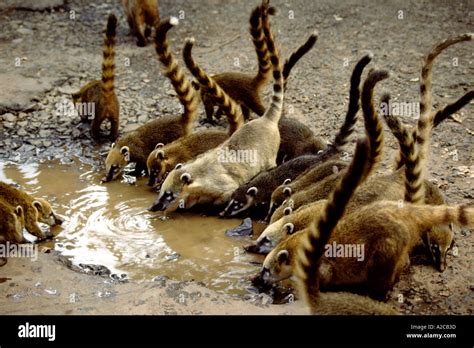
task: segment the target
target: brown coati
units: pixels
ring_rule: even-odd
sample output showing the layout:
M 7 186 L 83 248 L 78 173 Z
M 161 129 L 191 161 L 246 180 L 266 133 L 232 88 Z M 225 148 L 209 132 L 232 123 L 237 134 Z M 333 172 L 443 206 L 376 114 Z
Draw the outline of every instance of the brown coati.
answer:
M 166 116 L 149 122 L 141 126 L 135 130 L 124 135 L 115 142 L 112 146 L 105 161 L 106 167 L 106 175 L 103 179 L 103 182 L 108 182 L 119 176 L 125 166 L 131 162 L 136 163 L 135 173 L 138 177 L 144 169 L 146 171 L 146 164 L 148 156 L 154 149 L 158 143 L 167 144 L 179 138 L 190 134 L 193 127 L 193 122 L 197 114 L 197 99 L 194 90 L 176 61 L 169 48 L 166 35 L 170 28 L 178 24 L 178 19 L 173 17 L 164 21 L 158 26 L 155 38 L 155 47 L 160 61 L 164 67 L 164 73 L 170 80 L 184 109 L 183 114 L 178 116 Z
M 235 105 L 230 103 L 223 97 L 219 96 L 223 101 L 221 108 L 225 110 L 225 114 L 228 115 L 229 127 L 228 131 L 218 130 L 202 130 L 180 138 L 168 144 L 158 143 L 155 148 L 149 155 L 147 159 L 147 168 L 149 176 L 149 185 L 154 186 L 162 182 L 168 173 L 179 163 L 184 163 L 209 150 L 214 148 L 222 143 L 239 128 L 241 127 L 244 121 L 243 117 L 239 109 Z M 159 29 L 161 42 L 166 42 L 166 34 L 173 26 L 179 23 L 172 18 L 164 22 L 169 24 Z
M 157 0 L 122 0 L 124 10 L 130 29 L 130 33 L 136 37 L 137 41 L 137 46 L 142 47 L 146 46 L 148 37 L 152 34 L 152 28 L 154 28 L 160 23 L 160 18 Z
M 264 114 L 265 108 L 260 95 L 261 91 L 264 87 L 271 77 L 272 66 L 269 57 L 266 34 L 264 32 L 264 21 L 268 21 L 268 14 L 275 14 L 275 9 L 269 6 L 269 0 L 263 0 L 261 5 L 254 8 L 250 17 L 250 31 L 257 55 L 259 67 L 256 76 L 243 73 L 227 72 L 211 76 L 214 80 L 234 101 L 240 105 L 245 119 L 249 119 L 250 115 L 250 110 L 260 116 Z M 199 83 L 193 83 L 194 87 L 200 91 L 201 99 L 204 105 L 207 119 L 208 122 L 213 122 L 214 110 L 214 106 L 218 105 L 211 90 Z M 218 110 L 216 116 L 224 113 L 223 110 Z
M 355 124 L 357 120 L 357 114 L 360 108 L 360 82 L 362 73 L 365 67 L 369 64 L 373 57 L 373 53 L 369 53 L 361 58 L 355 66 L 351 76 L 349 99 L 348 109 L 345 118 L 344 122 L 336 136 L 332 145 L 330 145 L 325 149 L 321 155 L 321 159 L 325 160 L 340 153 L 348 142 L 350 137 L 354 130 Z M 310 173 L 311 169 L 309 169 L 307 173 L 302 173 L 299 178 L 290 184 L 291 191 L 286 190 L 287 184 L 283 184 L 276 188 L 271 197 L 270 201 L 270 205 L 266 220 L 268 221 L 275 210 L 277 208 L 282 204 L 284 200 L 288 198 L 288 192 L 292 193 L 302 188 L 303 187 L 298 187 L 298 182 L 301 177 L 303 183 L 308 179 L 311 183 L 315 182 Z M 309 175 L 304 179 L 303 178 L 305 174 Z
M 267 42 L 273 68 L 274 84 L 272 101 L 271 105 L 262 117 L 248 122 L 236 131 L 231 137 L 218 147 L 207 152 L 192 161 L 185 164 L 178 170 L 173 170 L 167 177 L 162 185 L 158 199 L 150 210 L 155 211 L 160 210 L 173 211 L 178 208 L 189 209 L 196 205 L 209 204 L 217 207 L 227 203 L 233 191 L 259 173 L 276 166 L 276 159 L 280 141 L 280 136 L 278 126 L 283 104 L 283 81 L 279 56 L 273 40 L 273 36 L 270 32 Z M 212 91 L 214 96 L 225 96 L 230 102 L 235 104 L 225 93 L 214 80 L 205 73 L 194 61 L 191 53 L 194 40 L 187 39 L 183 54 L 187 67 L 198 81 Z
M 114 56 L 115 58 L 115 43 L 117 20 L 114 14 L 109 14 L 104 41 L 102 71 L 102 79 L 92 81 L 87 84 L 78 92 L 72 95 L 73 101 L 75 105 L 89 103 L 94 105 L 94 113 L 91 128 L 91 134 L 94 139 L 100 138 L 100 128 L 102 123 L 107 120 L 110 122 L 110 139 L 114 140 L 118 137 L 119 123 L 119 118 L 120 108 L 118 100 L 114 91 L 115 67 Z M 89 115 L 81 115 L 81 120 L 86 121 Z
M 38 222 L 44 223 L 50 226 L 55 226 L 63 224 L 63 219 L 56 214 L 52 209 L 49 203 L 45 200 L 41 198 L 35 198 L 24 192 L 6 183 L 0 182 L 0 199 L 14 207 L 21 206 L 23 210 L 24 214 L 25 227 L 29 233 L 35 236 L 40 240 L 52 237 L 52 235 L 50 231 L 44 233 L 40 228 L 37 223 Z
M 396 314 L 396 311 L 386 304 L 380 303 L 359 295 L 341 292 L 333 293 L 320 293 L 319 274 L 324 266 L 323 256 L 331 234 L 344 214 L 345 206 L 368 170 L 368 161 L 370 150 L 369 142 L 367 140 L 358 142 L 354 159 L 328 200 L 321 205 L 321 214 L 313 219 L 311 235 L 311 239 L 307 238 L 308 232 L 302 236 L 301 232 L 285 240 L 286 246 L 290 246 L 290 242 L 296 241 L 286 250 L 279 250 L 280 245 L 269 254 L 265 260 L 262 270 L 259 275 L 252 280 L 257 285 L 273 282 L 283 279 L 282 277 L 296 273 L 299 280 L 298 287 L 299 293 L 309 305 L 312 314 Z M 300 239 L 291 238 L 296 236 Z
M 2 217 L 0 220 L 0 244 L 3 244 L 7 242 L 14 243 L 25 243 L 26 241 L 23 234 L 23 229 L 25 225 L 24 213 L 23 209 L 21 205 L 13 206 L 5 201 L 0 196 L 0 216 Z
M 277 167 L 261 173 L 247 183 L 241 186 L 232 194 L 230 202 L 220 216 L 231 217 L 246 212 L 254 213 L 255 208 L 261 208 L 255 213 L 266 214 L 268 209 L 272 192 L 279 184 L 288 183 L 310 167 L 316 166 L 318 170 L 314 170 L 313 176 L 319 175 L 319 180 L 337 171 L 346 167 L 346 163 L 342 161 L 329 161 L 316 165 L 321 162 L 319 156 L 315 155 L 304 155 L 296 158 L 284 163 Z

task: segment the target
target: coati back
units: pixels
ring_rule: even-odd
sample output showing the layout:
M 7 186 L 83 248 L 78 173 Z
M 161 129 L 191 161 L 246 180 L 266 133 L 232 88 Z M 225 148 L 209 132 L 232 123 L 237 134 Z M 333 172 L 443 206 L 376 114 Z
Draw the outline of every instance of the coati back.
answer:
M 122 0 L 124 10 L 130 29 L 131 34 L 135 35 L 137 40 L 137 46 L 142 47 L 146 46 L 148 37 L 151 35 L 152 29 L 158 25 L 160 21 L 160 17 L 158 7 L 157 0 Z
M 179 207 L 188 209 L 198 204 L 212 204 L 217 207 L 228 202 L 233 191 L 259 173 L 275 166 L 280 140 L 278 125 L 281 114 L 283 102 L 283 81 L 278 53 L 273 40 L 273 36 L 270 32 L 267 43 L 273 67 L 274 85 L 272 101 L 271 105 L 262 117 L 245 124 L 220 146 L 205 153 L 194 160 L 183 165 L 180 171 L 173 170 L 164 181 L 157 200 L 151 209 L 153 211 L 160 210 L 173 211 Z M 224 96 L 230 104 L 236 104 L 225 93 L 214 80 L 210 77 L 194 62 L 191 52 L 194 40 L 187 39 L 183 54 L 187 66 L 199 83 L 215 91 L 214 96 Z M 255 154 L 254 158 L 250 160 L 250 155 L 244 160 L 232 160 L 231 154 Z M 178 176 L 181 182 L 177 181 Z
M 72 95 L 74 104 L 83 103 L 90 103 L 94 105 L 95 113 L 91 127 L 91 134 L 94 139 L 100 138 L 100 128 L 102 123 L 107 120 L 109 121 L 111 126 L 110 135 L 110 140 L 114 140 L 118 137 L 119 121 L 119 117 L 120 109 L 118 100 L 114 91 L 115 65 L 114 61 L 115 53 L 115 43 L 117 20 L 114 14 L 110 14 L 107 21 L 106 34 L 104 40 L 103 58 L 102 69 L 102 79 L 93 81 L 87 84 L 78 92 Z M 88 115 L 80 115 L 83 121 L 87 119 Z
M 62 224 L 63 220 L 53 211 L 50 205 L 46 200 L 39 198 L 34 198 L 22 191 L 6 183 L 0 182 L 0 199 L 14 207 L 21 206 L 24 214 L 24 225 L 28 232 L 35 236 L 40 240 L 51 237 L 53 236 L 49 232 L 44 233 L 37 224 L 38 221 L 49 225 L 50 226 L 54 226 Z
M 360 59 L 358 63 L 355 66 L 351 76 L 349 100 L 348 108 L 344 122 L 336 136 L 333 144 L 327 147 L 320 156 L 322 162 L 341 152 L 342 150 L 348 142 L 350 137 L 354 130 L 355 124 L 357 120 L 357 114 L 360 108 L 359 98 L 360 100 L 360 82 L 362 73 L 365 67 L 369 64 L 373 57 L 371 52 Z M 281 185 L 275 189 L 270 200 L 270 206 L 266 220 L 268 221 L 275 209 L 279 207 L 288 196 L 288 190 L 285 188 L 289 185 Z M 291 184 L 291 192 L 295 192 L 295 189 L 300 189 L 298 182 L 299 178 L 298 179 Z M 308 179 L 314 182 L 311 178 L 311 174 L 308 173 L 309 176 L 302 180 L 304 181 Z M 299 177 L 302 178 L 307 173 L 304 173 Z
M 260 116 L 265 113 L 265 107 L 260 96 L 261 91 L 271 77 L 271 70 L 272 68 L 267 47 L 265 34 L 263 29 L 264 21 L 268 21 L 268 14 L 274 14 L 276 9 L 269 7 L 269 0 L 263 0 L 261 5 L 254 8 L 250 17 L 250 31 L 257 55 L 259 68 L 256 75 L 252 75 L 234 72 L 227 72 L 218 74 L 211 76 L 214 80 L 234 101 L 240 105 L 243 115 L 247 120 L 250 116 L 250 110 Z M 214 114 L 214 106 L 218 105 L 211 91 L 201 84 L 195 82 L 194 87 L 200 91 L 201 99 L 204 105 L 207 119 L 208 122 L 212 122 Z M 225 113 L 223 109 L 219 109 L 217 115 Z
M 264 215 L 268 209 L 272 192 L 280 184 L 284 182 L 288 183 L 310 167 L 314 166 L 321 161 L 317 155 L 306 155 L 295 158 L 277 167 L 266 171 L 259 174 L 249 182 L 239 187 L 232 195 L 231 200 L 221 215 L 228 217 L 235 216 L 248 210 L 253 208 L 264 207 Z M 315 167 L 319 169 L 313 171 L 314 176 L 318 175 L 322 179 L 337 170 L 344 168 L 347 165 L 341 161 L 328 161 L 329 165 L 321 164 Z
M 2 217 L 0 220 L 0 244 L 4 244 L 5 242 L 16 243 L 24 243 L 25 239 L 23 235 L 23 230 L 25 222 L 23 209 L 21 205 L 14 207 L 6 202 L 0 197 L 0 216 Z
M 197 113 L 197 102 L 194 90 L 188 81 L 171 52 L 168 45 L 166 35 L 170 28 L 178 24 L 178 19 L 173 17 L 164 21 L 158 26 L 155 38 L 155 46 L 158 57 L 164 68 L 164 73 L 170 80 L 184 109 L 183 115 L 177 116 L 166 116 L 149 122 L 141 126 L 135 130 L 126 134 L 117 140 L 112 146 L 105 161 L 106 167 L 106 175 L 103 179 L 103 182 L 108 182 L 118 177 L 118 176 L 126 165 L 131 162 L 136 162 L 135 174 L 140 175 L 143 170 L 146 170 L 146 164 L 148 156 L 154 149 L 158 143 L 167 144 L 181 137 L 189 135 L 192 131 L 193 123 Z

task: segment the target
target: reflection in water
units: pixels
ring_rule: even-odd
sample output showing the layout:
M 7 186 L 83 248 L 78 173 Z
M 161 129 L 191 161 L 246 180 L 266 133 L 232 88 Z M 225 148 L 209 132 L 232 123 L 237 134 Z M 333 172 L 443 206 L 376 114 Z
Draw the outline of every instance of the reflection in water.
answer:
M 163 221 L 157 215 L 146 210 L 157 196 L 145 184 L 147 180 L 141 179 L 133 186 L 118 182 L 100 184 L 101 173 L 94 173 L 85 165 L 60 166 L 55 164 L 43 165 L 30 164 L 15 166 L 0 163 L 0 180 L 19 184 L 30 193 L 47 198 L 57 212 L 65 217 L 66 222 L 54 232 L 58 234 L 51 246 L 72 259 L 74 263 L 97 264 L 104 265 L 116 273 L 127 273 L 128 277 L 135 280 L 149 280 L 158 275 L 164 275 L 177 280 L 195 280 L 204 282 L 210 288 L 233 294 L 242 294 L 249 285 L 247 278 L 259 269 L 251 263 L 263 259 L 242 252 L 242 247 L 248 240 L 226 237 L 224 231 L 239 224 L 240 220 L 227 220 L 210 217 L 203 217 L 193 214 L 175 214 L 169 220 Z

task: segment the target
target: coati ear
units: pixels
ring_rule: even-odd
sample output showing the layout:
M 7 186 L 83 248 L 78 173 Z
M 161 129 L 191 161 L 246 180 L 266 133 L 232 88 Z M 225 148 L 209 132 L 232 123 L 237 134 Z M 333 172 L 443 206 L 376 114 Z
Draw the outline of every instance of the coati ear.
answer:
M 129 147 L 127 146 L 123 146 L 120 150 L 120 152 L 123 156 L 125 161 L 129 162 L 130 160 L 130 156 Z
M 115 142 L 111 144 L 111 148 L 112 150 L 115 146 Z
M 155 150 L 160 148 L 165 146 L 164 145 L 163 143 L 157 143 L 155 147 Z
M 175 167 L 174 169 L 177 169 L 175 170 L 182 168 L 183 164 L 182 163 L 178 163 Z
M 189 173 L 183 173 L 180 178 L 181 181 L 186 184 L 190 184 L 192 180 L 191 179 L 191 174 Z
M 36 208 L 39 213 L 42 213 L 43 211 L 43 207 L 40 201 L 37 200 L 33 201 L 32 205 Z
M 283 212 L 284 212 L 284 215 L 290 215 L 293 211 L 294 210 L 290 207 L 286 207 Z
M 284 180 L 283 185 L 287 185 L 290 184 L 292 180 L 289 178 L 288 178 Z
M 279 264 L 283 264 L 284 263 L 289 264 L 289 252 L 286 250 L 282 250 L 277 253 L 277 259 Z
M 191 83 L 194 89 L 197 91 L 200 89 L 200 84 L 197 82 L 193 80 Z
M 252 197 L 256 197 L 257 193 L 258 193 L 258 189 L 254 186 L 248 189 L 246 194 L 251 196 Z
M 163 160 L 165 158 L 165 154 L 163 150 L 160 150 L 156 152 L 155 158 L 158 159 Z
M 286 231 L 286 232 L 288 235 L 292 235 L 294 232 L 294 224 L 292 223 L 288 223 L 283 226 Z
M 283 191 L 283 193 L 286 197 L 290 197 L 292 193 L 292 189 L 289 187 L 285 187 Z
M 24 214 L 22 206 L 17 206 L 15 209 L 15 213 L 18 217 L 22 218 L 20 217 L 23 217 L 23 213 Z

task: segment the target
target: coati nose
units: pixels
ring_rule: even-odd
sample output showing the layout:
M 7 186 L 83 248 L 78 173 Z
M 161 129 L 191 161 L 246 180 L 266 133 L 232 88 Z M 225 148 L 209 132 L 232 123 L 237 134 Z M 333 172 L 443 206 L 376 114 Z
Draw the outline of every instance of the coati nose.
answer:
M 153 212 L 163 211 L 169 206 L 169 202 L 165 200 L 159 199 L 148 209 L 148 211 Z
M 65 220 L 61 217 L 57 215 L 54 216 L 55 225 L 61 225 L 63 224 Z
M 53 239 L 54 235 L 51 231 L 47 230 L 49 231 L 47 231 L 44 233 L 45 237 L 45 239 Z

